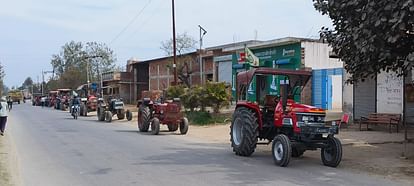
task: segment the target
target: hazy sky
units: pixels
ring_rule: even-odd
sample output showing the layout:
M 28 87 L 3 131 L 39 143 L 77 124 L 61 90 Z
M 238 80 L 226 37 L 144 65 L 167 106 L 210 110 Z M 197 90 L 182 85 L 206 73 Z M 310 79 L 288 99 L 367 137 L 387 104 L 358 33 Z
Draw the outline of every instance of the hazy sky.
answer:
M 171 9 L 171 0 L 17 0 L 7 1 L 3 0 L 0 4 L 0 61 L 6 69 L 5 83 L 8 87 L 21 85 L 26 77 L 32 77 L 35 82 L 40 79 L 42 70 L 51 70 L 50 60 L 52 54 L 58 53 L 62 45 L 72 40 L 77 41 L 94 41 L 107 43 L 116 53 L 119 65 L 125 65 L 127 59 L 132 57 L 142 60 L 160 57 L 164 55 L 160 48 L 160 42 L 172 38 Z M 208 32 L 204 39 L 204 47 L 208 47 L 240 41 L 255 39 L 262 40 L 267 40 L 290 36 L 297 37 L 317 37 L 319 29 L 323 26 L 331 26 L 329 18 L 320 14 L 313 8 L 312 0 L 176 0 L 176 23 L 177 33 L 187 32 L 191 36 L 198 40 L 199 34 L 198 25 L 202 25 Z

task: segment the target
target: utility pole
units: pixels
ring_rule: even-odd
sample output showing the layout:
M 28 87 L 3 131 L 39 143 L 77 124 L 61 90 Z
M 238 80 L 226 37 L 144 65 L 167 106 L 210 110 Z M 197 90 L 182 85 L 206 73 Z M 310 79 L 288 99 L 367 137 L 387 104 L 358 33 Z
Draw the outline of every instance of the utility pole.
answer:
M 42 97 L 44 94 L 44 88 L 43 84 L 44 80 L 44 72 L 42 69 L 42 76 L 41 89 Z
M 172 16 L 173 32 L 173 63 L 174 77 L 174 81 L 173 85 L 177 85 L 178 83 L 177 84 L 177 79 L 176 62 L 176 38 L 175 21 L 175 9 L 174 0 L 172 0 Z
M 204 84 L 203 77 L 203 70 L 202 55 L 202 51 L 203 37 L 207 32 L 204 28 L 199 25 L 198 24 L 200 36 L 200 43 L 199 54 L 199 58 L 200 74 L 200 85 L 203 85 Z

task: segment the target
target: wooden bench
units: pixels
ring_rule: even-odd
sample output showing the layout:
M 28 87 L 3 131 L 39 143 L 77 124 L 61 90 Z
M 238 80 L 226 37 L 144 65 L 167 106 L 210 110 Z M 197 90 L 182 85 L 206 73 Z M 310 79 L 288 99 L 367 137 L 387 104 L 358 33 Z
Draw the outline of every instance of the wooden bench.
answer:
M 359 127 L 361 132 L 361 128 L 362 124 L 366 124 L 367 126 L 367 132 L 370 124 L 382 124 L 389 125 L 389 131 L 391 134 L 391 130 L 393 125 L 396 126 L 397 132 L 397 134 L 399 130 L 399 126 L 401 119 L 401 114 L 380 113 L 371 113 L 367 116 L 369 117 L 361 117 L 359 123 Z

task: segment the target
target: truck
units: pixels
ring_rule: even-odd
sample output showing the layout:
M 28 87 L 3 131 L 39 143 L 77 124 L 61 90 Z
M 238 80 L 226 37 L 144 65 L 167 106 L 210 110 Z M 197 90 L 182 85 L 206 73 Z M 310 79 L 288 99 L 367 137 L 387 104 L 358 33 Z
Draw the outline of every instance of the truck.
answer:
M 23 99 L 23 95 L 22 91 L 18 90 L 12 90 L 8 92 L 8 97 L 10 97 L 10 98 L 13 103 L 16 102 L 19 104 L 20 104 L 20 103 Z

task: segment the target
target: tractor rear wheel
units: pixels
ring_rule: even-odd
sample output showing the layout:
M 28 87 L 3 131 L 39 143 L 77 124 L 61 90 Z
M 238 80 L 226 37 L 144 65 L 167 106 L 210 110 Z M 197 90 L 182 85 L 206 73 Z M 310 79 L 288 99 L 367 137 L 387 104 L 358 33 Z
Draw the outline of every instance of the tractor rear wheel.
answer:
M 109 111 L 105 111 L 105 121 L 107 122 L 111 122 L 112 120 L 112 113 Z
M 172 132 L 177 131 L 179 126 L 180 125 L 174 124 L 168 124 L 167 127 L 168 125 L 168 130 Z
M 240 107 L 234 112 L 232 122 L 230 128 L 231 145 L 236 155 L 243 156 L 250 156 L 255 150 L 257 144 L 258 130 L 258 121 L 256 115 L 250 110 L 244 107 Z
M 133 116 L 132 117 L 132 112 L 130 110 L 126 110 L 126 117 L 128 121 L 131 121 Z
M 117 118 L 120 120 L 123 120 L 125 117 L 125 113 L 124 109 L 120 109 L 122 110 L 118 110 L 117 114 Z
M 138 113 L 138 128 L 140 132 L 148 132 L 149 127 L 150 123 L 151 116 L 150 114 L 150 110 L 148 106 L 141 105 L 139 108 Z
M 158 135 L 160 130 L 160 123 L 159 119 L 155 117 L 155 118 L 152 119 L 151 124 L 151 134 L 154 135 Z
M 180 134 L 184 135 L 188 132 L 189 124 L 188 119 L 185 117 L 184 117 L 181 122 L 180 125 Z
M 292 149 L 290 140 L 287 136 L 283 134 L 278 134 L 274 139 L 272 143 L 272 153 L 274 161 L 275 164 L 282 167 L 286 167 L 289 163 L 292 155 Z
M 321 149 L 321 157 L 322 161 L 325 166 L 333 167 L 337 167 L 341 161 L 342 157 L 342 146 L 340 140 L 330 135 L 327 138 L 327 144 L 326 142 L 327 147 Z

